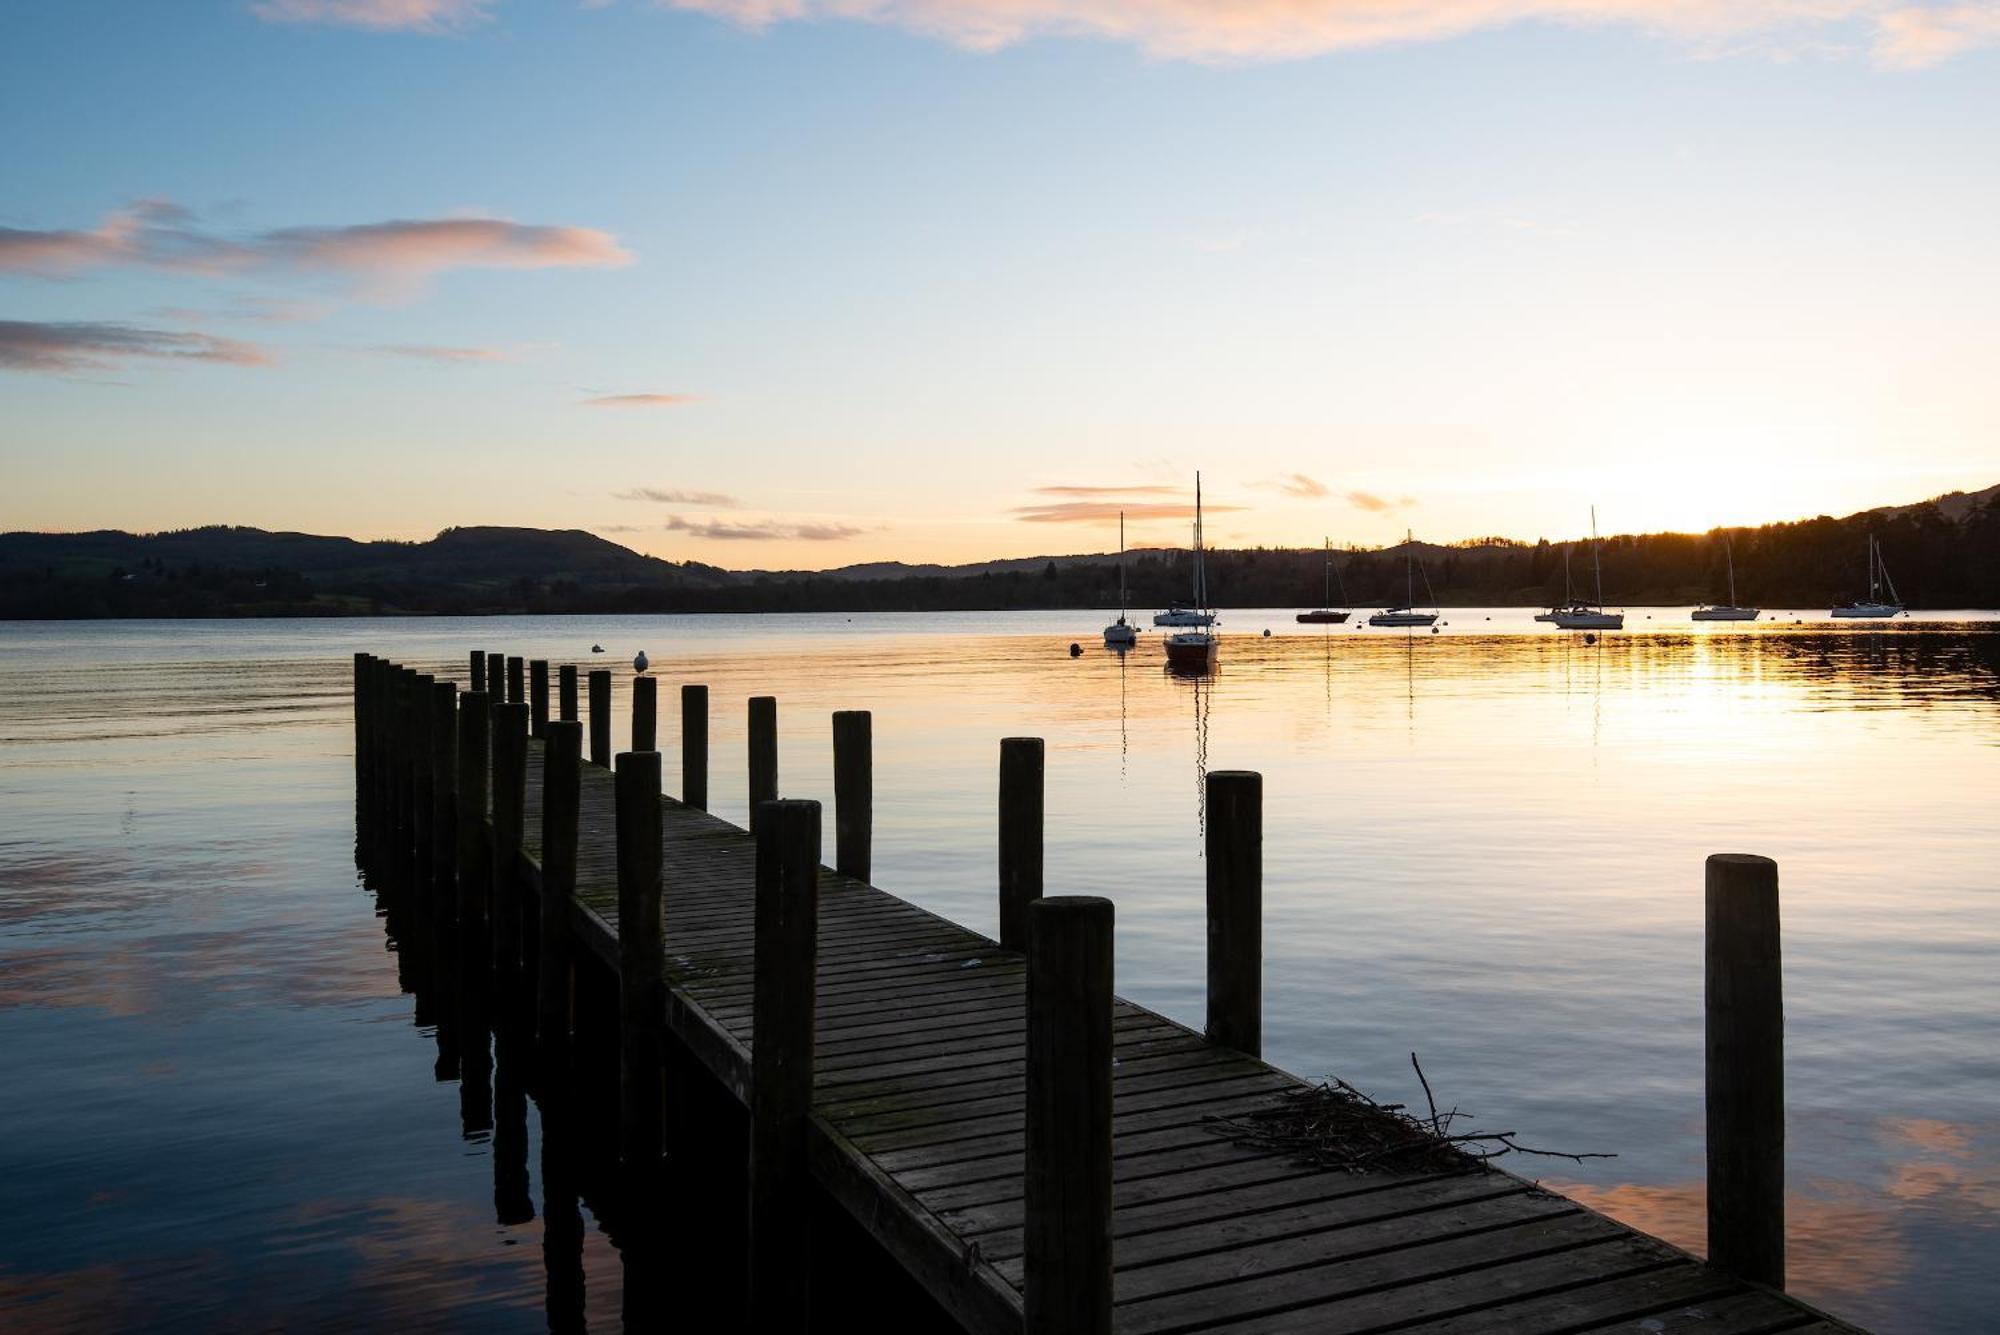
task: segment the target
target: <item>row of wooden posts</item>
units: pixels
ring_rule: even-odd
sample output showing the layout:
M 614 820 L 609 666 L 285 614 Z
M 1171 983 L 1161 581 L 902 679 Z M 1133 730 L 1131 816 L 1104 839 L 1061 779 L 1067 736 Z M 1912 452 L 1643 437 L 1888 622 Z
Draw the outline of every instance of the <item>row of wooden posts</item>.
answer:
M 462 942 L 490 943 L 495 986 L 533 987 L 539 1041 L 567 1046 L 572 1026 L 572 931 L 584 742 L 577 667 L 560 665 L 552 718 L 549 663 L 474 650 L 468 661 L 471 690 L 368 654 L 355 654 L 356 777 L 364 840 L 417 881 L 456 895 L 435 910 L 455 914 Z M 1109 1331 L 1111 1301 L 1113 905 L 1100 897 L 1043 895 L 1044 746 L 1041 738 L 1003 738 L 999 756 L 998 901 L 1001 947 L 1025 953 L 1027 969 L 1024 1303 L 1028 1331 Z M 758 1328 L 795 1328 L 803 1319 L 807 1121 L 812 1103 L 821 804 L 778 798 L 777 700 L 748 699 L 748 798 L 755 857 L 750 1186 L 750 1295 Z M 1706 1036 L 1709 1257 L 1719 1267 L 1773 1286 L 1783 1286 L 1783 1061 L 1776 866 L 1768 858 L 1720 853 L 1706 867 Z M 589 763 L 615 771 L 621 1154 L 635 1173 L 656 1166 L 664 1117 L 659 1076 L 668 1000 L 664 971 L 662 758 L 658 749 L 657 678 L 633 679 L 630 751 L 612 756 L 611 672 L 587 672 Z M 1207 1037 L 1253 1057 L 1262 1053 L 1262 776 L 1250 771 L 1211 771 L 1206 775 Z M 866 882 L 872 863 L 872 716 L 864 710 L 833 714 L 836 870 Z M 681 803 L 708 806 L 708 687 L 681 686 Z M 520 874 L 528 738 L 545 742 L 539 904 L 530 911 Z

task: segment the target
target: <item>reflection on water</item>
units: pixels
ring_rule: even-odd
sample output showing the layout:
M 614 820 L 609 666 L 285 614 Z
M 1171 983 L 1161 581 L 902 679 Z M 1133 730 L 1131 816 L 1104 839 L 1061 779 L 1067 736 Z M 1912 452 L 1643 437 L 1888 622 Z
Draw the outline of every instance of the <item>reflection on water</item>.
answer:
M 874 710 L 879 881 L 967 925 L 993 931 L 992 778 L 1001 735 L 1047 738 L 1050 887 L 1118 901 L 1120 990 L 1186 1021 L 1202 1015 L 1202 776 L 1210 765 L 1266 774 L 1267 1050 L 1282 1065 L 1403 1097 L 1414 1048 L 1441 1095 L 1540 1143 L 1619 1152 L 1561 1183 L 1589 1202 L 1693 1248 L 1701 1244 L 1701 857 L 1740 848 L 1777 857 L 1785 887 L 1794 1288 L 1887 1331 L 1980 1328 L 2000 1294 L 2000 1084 L 1996 780 L 2000 778 L 2000 639 L 1993 621 L 1901 621 L 1888 628 L 1635 626 L 1592 644 L 1533 626 L 1525 612 L 1459 611 L 1439 636 L 1291 625 L 1289 613 L 1234 612 L 1212 677 L 1165 674 L 1156 635 L 1128 653 L 1066 654 L 1090 614 L 8 626 L 0 642 L 0 1052 L 0 1297 L 11 1329 L 313 1324 L 583 1329 L 645 1304 L 645 1233 L 594 1190 L 606 1135 L 587 1107 L 554 1106 L 441 924 L 353 875 L 349 693 L 352 650 L 367 648 L 457 679 L 474 644 L 593 667 L 648 648 L 664 681 L 711 685 L 715 809 L 744 818 L 744 698 L 779 693 L 787 792 L 830 798 L 830 711 Z

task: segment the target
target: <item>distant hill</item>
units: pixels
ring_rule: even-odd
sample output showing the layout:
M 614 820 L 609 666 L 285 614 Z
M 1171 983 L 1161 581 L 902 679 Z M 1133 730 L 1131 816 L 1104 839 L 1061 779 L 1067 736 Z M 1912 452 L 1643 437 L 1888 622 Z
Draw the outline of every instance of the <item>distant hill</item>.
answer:
M 740 571 L 645 556 L 584 531 L 501 527 L 453 527 L 424 542 L 371 541 L 220 526 L 143 535 L 115 531 L 0 534 L 0 618 L 64 618 L 560 612 L 979 610 L 1108 606 L 1116 600 L 1116 553 L 1005 559 L 957 566 L 865 563 L 823 571 Z M 1900 592 L 1911 607 L 2000 607 L 2000 485 L 1914 504 L 1729 531 L 1740 599 L 1773 607 L 1818 607 L 1857 593 L 1866 534 L 1878 535 Z M 1548 604 L 1563 593 L 1563 545 L 1492 538 L 1457 545 L 1413 544 L 1435 601 L 1458 606 Z M 1606 597 L 1618 605 L 1668 605 L 1722 598 L 1726 593 L 1722 531 L 1609 536 L 1602 547 Z M 1223 606 L 1318 605 L 1323 557 L 1318 549 L 1236 549 L 1210 553 L 1210 583 Z M 1346 600 L 1363 607 L 1402 597 L 1406 546 L 1335 553 Z M 1133 607 L 1162 606 L 1186 595 L 1188 553 L 1172 549 L 1128 552 L 1125 565 Z

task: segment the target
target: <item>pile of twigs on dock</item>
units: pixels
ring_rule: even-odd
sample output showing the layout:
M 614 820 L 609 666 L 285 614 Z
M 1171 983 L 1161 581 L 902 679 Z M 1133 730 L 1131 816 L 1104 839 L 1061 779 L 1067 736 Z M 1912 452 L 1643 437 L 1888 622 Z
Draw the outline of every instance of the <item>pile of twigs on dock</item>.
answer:
M 1415 1053 L 1410 1060 L 1424 1091 L 1429 1112 L 1420 1114 L 1402 1103 L 1382 1104 L 1341 1079 L 1330 1077 L 1317 1084 L 1285 1091 L 1276 1105 L 1233 1117 L 1214 1116 L 1206 1119 L 1209 1128 L 1239 1144 L 1284 1152 L 1316 1166 L 1358 1173 L 1376 1171 L 1459 1173 L 1484 1171 L 1491 1161 L 1511 1153 L 1562 1158 L 1577 1162 L 1616 1155 L 1548 1150 L 1521 1144 L 1513 1131 L 1455 1130 L 1473 1117 L 1455 1106 L 1440 1112 Z

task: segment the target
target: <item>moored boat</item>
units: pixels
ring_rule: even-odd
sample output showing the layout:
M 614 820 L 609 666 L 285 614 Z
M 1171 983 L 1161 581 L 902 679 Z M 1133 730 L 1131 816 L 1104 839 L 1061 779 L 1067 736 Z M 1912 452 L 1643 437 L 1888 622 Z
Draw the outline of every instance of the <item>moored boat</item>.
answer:
M 1733 546 L 1725 532 L 1725 548 L 1728 572 L 1729 602 L 1723 605 L 1701 605 L 1690 614 L 1693 621 L 1755 621 L 1761 616 L 1761 609 L 1741 607 L 1736 604 L 1736 590 L 1733 571 Z
M 1880 620 L 1890 619 L 1904 612 L 1904 607 L 1883 562 L 1878 541 L 1870 534 L 1868 540 L 1868 565 L 1869 597 L 1833 607 L 1829 612 L 1833 618 Z M 1888 595 L 1886 599 L 1882 596 L 1885 588 Z
M 1386 608 L 1369 616 L 1367 624 L 1376 627 L 1392 628 L 1425 627 L 1435 624 L 1441 615 L 1438 610 L 1422 611 L 1413 606 L 1413 583 L 1417 567 L 1413 534 L 1406 530 L 1406 603 Z M 1424 574 L 1427 590 L 1435 598 L 1434 592 L 1429 589 L 1427 570 Z
M 1346 622 L 1352 611 L 1323 608 L 1299 612 L 1295 618 L 1298 623 L 1309 624 L 1338 624 Z M 1325 555 L 1323 573 L 1323 602 L 1330 602 L 1331 584 L 1335 576 L 1331 555 L 1330 537 L 1325 542 Z M 1343 581 L 1343 602 L 1345 600 Z
M 1174 623 L 1191 627 L 1168 636 L 1164 642 L 1168 668 L 1185 673 L 1206 673 L 1215 665 L 1219 638 L 1212 628 L 1217 618 L 1210 606 L 1205 570 L 1200 473 L 1196 473 L 1196 500 L 1193 530 L 1192 573 L 1192 608 L 1173 610 L 1189 612 L 1202 620 Z

